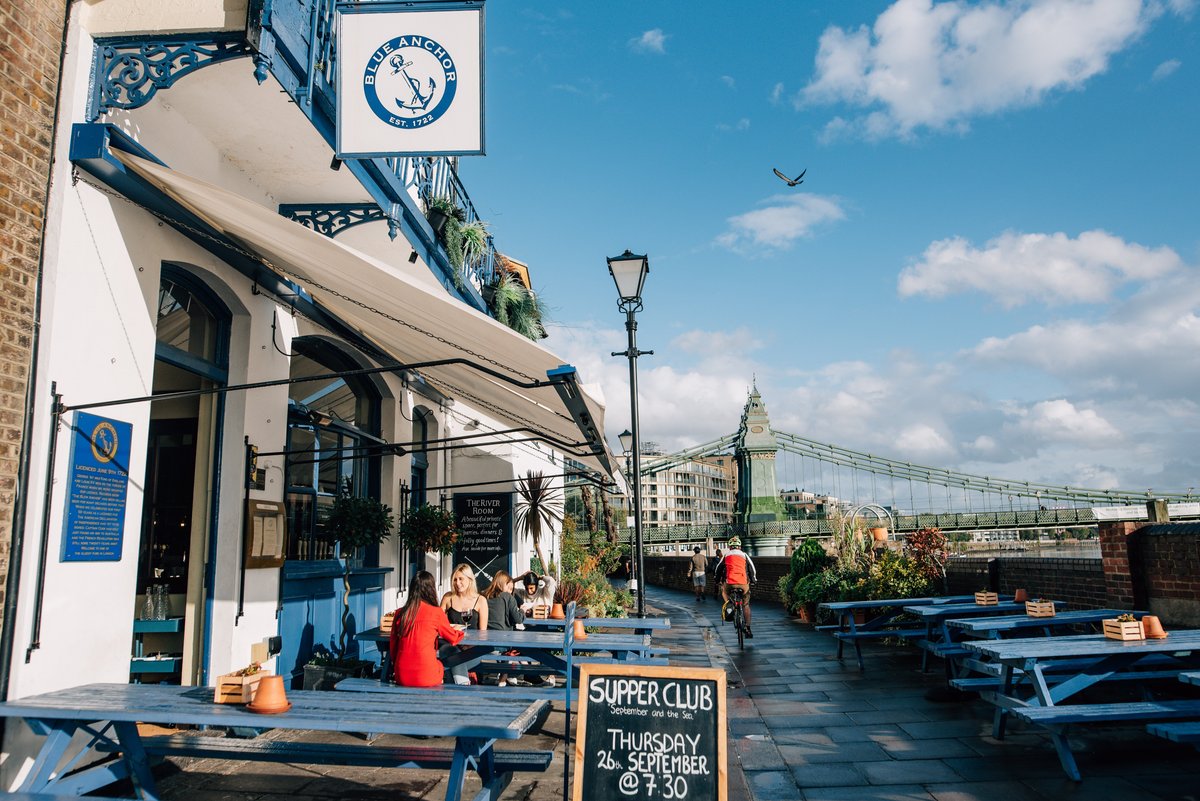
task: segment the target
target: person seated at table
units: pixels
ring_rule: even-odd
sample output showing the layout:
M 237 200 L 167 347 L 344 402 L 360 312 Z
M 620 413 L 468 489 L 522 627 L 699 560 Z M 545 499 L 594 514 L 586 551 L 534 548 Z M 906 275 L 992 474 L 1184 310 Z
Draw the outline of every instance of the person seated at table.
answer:
M 451 645 L 457 644 L 465 634 L 451 624 L 445 612 L 438 604 L 436 586 L 433 575 L 427 571 L 418 571 L 410 583 L 408 598 L 404 606 L 395 612 L 389 645 L 389 651 L 394 672 L 394 681 L 400 686 L 427 687 L 442 685 L 445 669 L 439 658 L 437 643 L 439 637 Z
M 530 570 L 520 577 L 520 584 L 524 589 L 519 598 L 521 609 L 529 616 L 535 606 L 544 606 L 548 609 L 553 605 L 556 588 L 556 580 L 548 574 L 539 576 L 536 572 Z
M 513 594 L 515 586 L 513 579 L 506 571 L 500 570 L 495 573 L 492 583 L 482 592 L 488 606 L 487 630 L 512 631 L 524 623 L 525 615 Z M 510 681 L 505 673 L 496 677 L 496 683 L 500 686 L 506 686 Z M 514 677 L 511 682 L 515 686 L 525 684 L 520 678 Z M 508 655 L 516 655 L 515 650 Z
M 486 599 L 478 592 L 474 570 L 467 563 L 461 563 L 455 567 L 450 580 L 451 590 L 442 597 L 440 604 L 452 624 L 485 631 L 488 626 L 488 605 Z M 454 682 L 461 685 L 471 684 L 468 667 L 464 665 L 455 665 L 451 670 Z

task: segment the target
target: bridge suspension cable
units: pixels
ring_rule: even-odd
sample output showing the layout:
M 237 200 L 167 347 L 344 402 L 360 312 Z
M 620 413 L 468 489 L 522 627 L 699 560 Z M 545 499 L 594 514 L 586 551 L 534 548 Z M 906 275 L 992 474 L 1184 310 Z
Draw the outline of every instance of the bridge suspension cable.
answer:
M 774 431 L 782 450 L 835 465 L 835 479 L 840 478 L 838 467 L 888 476 L 893 482 L 892 496 L 895 496 L 894 479 L 908 480 L 910 484 L 910 503 L 915 503 L 910 482 L 926 483 L 930 493 L 933 485 L 960 489 L 965 494 L 975 492 L 1034 498 L 1044 501 L 1059 501 L 1090 505 L 1117 505 L 1140 504 L 1150 499 L 1163 499 L 1176 502 L 1195 501 L 1198 497 L 1191 493 L 1162 493 L 1149 489 L 1144 491 L 1106 490 L 1007 479 L 955 471 L 896 460 L 825 443 L 783 432 Z

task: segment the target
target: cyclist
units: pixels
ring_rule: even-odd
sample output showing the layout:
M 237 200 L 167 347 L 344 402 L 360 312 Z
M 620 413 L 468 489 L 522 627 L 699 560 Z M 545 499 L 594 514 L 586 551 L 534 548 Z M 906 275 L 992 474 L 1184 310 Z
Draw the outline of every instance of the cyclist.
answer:
M 729 603 L 729 588 L 734 587 L 741 588 L 744 593 L 743 611 L 745 624 L 744 633 L 747 638 L 754 638 L 751 631 L 750 586 L 756 579 L 755 567 L 750 557 L 741 550 L 740 538 L 735 535 L 727 541 L 728 550 L 723 556 L 715 571 L 718 577 L 724 576 L 721 582 L 722 597 L 725 603 Z

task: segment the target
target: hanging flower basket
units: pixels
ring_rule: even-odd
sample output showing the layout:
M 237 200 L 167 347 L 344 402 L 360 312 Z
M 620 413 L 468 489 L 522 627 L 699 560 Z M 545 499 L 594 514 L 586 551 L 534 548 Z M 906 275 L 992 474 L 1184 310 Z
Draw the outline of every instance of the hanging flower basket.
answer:
M 424 553 L 435 553 L 448 554 L 452 553 L 459 534 L 456 521 L 451 512 L 438 506 L 424 504 L 409 509 L 402 517 L 398 532 L 399 540 L 408 547 Z

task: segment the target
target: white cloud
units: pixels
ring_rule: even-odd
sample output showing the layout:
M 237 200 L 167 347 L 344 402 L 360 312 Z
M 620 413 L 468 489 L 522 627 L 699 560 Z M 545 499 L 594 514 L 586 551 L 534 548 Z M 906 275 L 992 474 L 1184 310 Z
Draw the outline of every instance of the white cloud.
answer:
M 852 131 L 865 137 L 909 136 L 919 129 L 948 130 L 962 129 L 972 117 L 1038 104 L 1051 92 L 1080 89 L 1090 78 L 1107 70 L 1111 58 L 1134 42 L 1165 9 L 1158 0 L 1002 0 L 977 4 L 923 0 L 897 0 L 877 18 L 872 28 L 826 28 L 820 39 L 813 80 L 794 98 L 797 106 L 840 102 L 865 109 L 865 115 L 850 121 L 838 119 L 836 131 L 826 131 L 827 137 Z
M 726 123 L 721 123 L 717 124 L 716 128 L 721 131 L 744 131 L 750 129 L 750 120 L 744 117 L 738 119 L 736 123 L 732 124 Z
M 1159 81 L 1168 77 L 1177 71 L 1181 67 L 1182 63 L 1179 59 L 1172 59 L 1163 62 L 1157 66 L 1153 72 L 1151 77 L 1153 81 Z
M 990 241 L 981 249 L 974 248 L 966 240 L 959 238 L 940 240 L 929 245 L 918 263 L 904 269 L 899 276 L 898 291 L 903 298 L 918 295 L 938 298 L 961 292 L 973 291 L 987 294 L 1007 309 L 1032 301 L 1049 304 L 1096 303 L 1108 300 L 1119 285 L 1161 277 L 1179 269 L 1183 265 L 1178 255 L 1168 247 L 1150 248 L 1134 243 L 1129 243 L 1103 231 L 1086 231 L 1073 239 L 1063 233 L 1047 234 L 1020 234 L 1008 232 Z
M 1102 440 L 1116 440 L 1120 438 L 1120 432 L 1093 409 L 1080 409 L 1064 398 L 1035 403 L 1016 424 L 1021 433 L 1033 434 L 1046 441 L 1070 441 L 1086 443 Z
M 660 28 L 655 28 L 644 32 L 639 36 L 632 38 L 628 41 L 628 46 L 636 52 L 655 53 L 665 53 L 665 42 L 668 37 Z
M 692 330 L 679 335 L 672 340 L 672 346 L 686 353 L 710 356 L 722 353 L 732 354 L 739 357 L 762 348 L 764 342 L 756 337 L 750 329 L 742 327 L 732 331 L 720 331 Z
M 729 229 L 717 237 L 717 243 L 732 250 L 743 251 L 753 247 L 780 250 L 788 249 L 799 239 L 811 235 L 814 228 L 822 224 L 842 220 L 846 216 L 837 199 L 803 193 L 792 195 L 777 195 L 763 201 L 760 208 L 728 218 Z
M 1063 319 L 1047 322 L 1008 336 L 986 338 L 966 354 L 984 366 L 1015 365 L 1026 366 L 1071 382 L 1085 381 L 1093 390 L 1117 393 L 1140 391 L 1165 398 L 1178 397 L 1188 398 L 1200 392 L 1200 275 L 1192 268 L 1153 283 L 1111 310 L 1100 320 Z
M 906 427 L 900 431 L 896 438 L 895 446 L 898 452 L 911 455 L 913 459 L 938 461 L 955 457 L 955 451 L 942 434 L 928 424 L 919 423 Z
M 776 105 L 780 102 L 783 96 L 785 88 L 783 82 L 778 82 L 773 86 L 768 98 L 770 103 Z
M 732 89 L 736 87 L 736 83 L 735 79 L 731 76 L 727 75 L 721 75 L 720 78 L 721 82 L 727 87 Z

